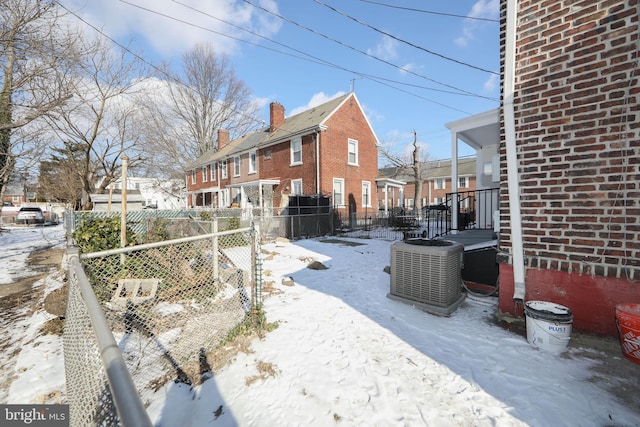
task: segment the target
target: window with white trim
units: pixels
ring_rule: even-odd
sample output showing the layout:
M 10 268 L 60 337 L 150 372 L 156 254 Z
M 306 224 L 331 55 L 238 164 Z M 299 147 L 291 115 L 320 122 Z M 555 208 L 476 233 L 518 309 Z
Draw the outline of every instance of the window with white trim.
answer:
M 291 181 L 291 194 L 294 195 L 303 195 L 303 186 L 302 179 L 295 179 Z
M 196 170 L 192 170 L 191 173 L 191 184 L 196 184 Z
M 233 160 L 234 166 L 234 177 L 236 177 L 240 176 L 240 170 L 241 160 L 239 156 L 235 156 Z
M 302 142 L 301 138 L 296 138 L 291 141 L 290 146 L 290 161 L 291 165 L 297 165 L 302 164 Z
M 249 173 L 251 174 L 256 173 L 257 169 L 256 155 L 256 151 L 251 151 L 249 154 Z
M 344 179 L 334 178 L 333 181 L 333 202 L 334 206 L 344 206 Z
M 229 189 L 225 189 L 219 192 L 220 200 L 220 206 L 223 207 L 228 207 L 229 205 Z M 226 160 L 225 163 L 226 165 Z
M 208 182 L 209 170 L 209 165 L 202 167 L 202 172 L 203 182 Z
M 469 184 L 469 178 L 467 177 L 459 177 L 458 188 L 468 188 Z
M 362 184 L 362 203 L 363 207 L 371 207 L 371 183 L 368 181 L 363 181 Z
M 445 187 L 445 179 L 443 178 L 436 178 L 434 181 L 434 188 L 437 189 L 444 189 Z
M 353 139 L 349 139 L 348 142 L 348 164 L 351 165 L 358 165 L 358 141 Z
M 212 164 L 210 168 L 210 179 L 212 182 L 216 181 L 216 177 L 217 173 L 216 174 L 217 168 L 217 162 L 213 164 Z
M 227 164 L 227 160 L 225 159 L 220 162 L 221 178 L 221 179 L 225 179 L 228 178 L 228 171 Z

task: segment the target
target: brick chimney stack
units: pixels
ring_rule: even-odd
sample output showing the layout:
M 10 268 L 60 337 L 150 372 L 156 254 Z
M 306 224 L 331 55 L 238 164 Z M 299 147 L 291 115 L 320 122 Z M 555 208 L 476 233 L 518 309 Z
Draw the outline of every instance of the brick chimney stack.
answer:
M 218 134 L 217 139 L 217 149 L 219 150 L 229 143 L 229 130 L 219 128 L 217 134 Z
M 273 101 L 270 105 L 270 132 L 274 132 L 278 127 L 284 123 L 285 109 L 283 105 Z

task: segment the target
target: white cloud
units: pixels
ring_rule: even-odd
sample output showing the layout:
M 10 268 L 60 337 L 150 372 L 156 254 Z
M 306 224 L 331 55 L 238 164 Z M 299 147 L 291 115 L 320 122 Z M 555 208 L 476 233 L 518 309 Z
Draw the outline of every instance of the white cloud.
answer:
M 293 116 L 314 107 L 322 104 L 330 100 L 345 94 L 342 90 L 332 95 L 328 95 L 323 92 L 320 92 L 313 95 L 310 100 L 307 104 L 299 107 L 294 108 L 287 116 Z
M 415 72 L 418 70 L 423 68 L 423 66 L 415 64 L 416 63 L 407 63 L 401 67 L 400 72 L 404 74 L 404 73 L 411 72 Z
M 84 19 L 110 36 L 118 39 L 135 34 L 137 41 L 143 41 L 160 55 L 167 57 L 177 57 L 199 42 L 209 42 L 217 52 L 232 53 L 239 48 L 239 42 L 227 36 L 248 40 L 252 40 L 256 37 L 237 28 L 239 27 L 266 36 L 272 35 L 280 29 L 281 22 L 275 19 L 271 19 L 265 14 L 252 6 L 237 0 L 219 0 L 204 2 L 197 0 L 181 0 L 189 8 L 168 0 L 137 0 L 133 3 L 141 7 L 139 8 L 119 1 L 104 2 L 80 0 L 65 0 L 64 4 L 72 10 L 79 10 L 78 14 Z M 259 1 L 266 8 L 277 12 L 277 3 L 272 0 Z M 221 21 L 232 23 L 233 27 Z
M 397 53 L 398 42 L 388 36 L 384 35 L 382 39 L 374 49 L 368 49 L 367 52 L 369 54 L 377 57 L 384 60 L 389 60 L 397 58 L 398 54 Z
M 471 17 L 479 18 L 498 19 L 500 7 L 499 0 L 479 0 L 476 1 L 467 15 Z M 475 31 L 483 27 L 488 24 L 486 21 L 481 21 L 470 19 L 464 19 L 463 24 L 462 35 L 454 39 L 455 44 L 461 47 L 465 47 L 468 46 L 469 42 L 475 38 Z
M 492 91 L 496 88 L 499 83 L 499 76 L 495 74 L 492 74 L 487 80 L 484 84 L 484 89 L 487 91 Z

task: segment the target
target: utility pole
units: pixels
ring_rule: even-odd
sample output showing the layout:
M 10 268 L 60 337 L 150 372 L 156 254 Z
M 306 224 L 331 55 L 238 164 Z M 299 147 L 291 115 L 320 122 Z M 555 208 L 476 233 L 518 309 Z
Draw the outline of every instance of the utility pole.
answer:
M 127 205 L 127 175 L 128 161 L 129 159 L 127 155 L 122 156 L 122 175 L 121 180 L 122 184 L 121 199 L 121 248 L 124 248 L 126 245 L 126 227 Z M 124 254 L 121 254 L 121 263 L 124 264 Z

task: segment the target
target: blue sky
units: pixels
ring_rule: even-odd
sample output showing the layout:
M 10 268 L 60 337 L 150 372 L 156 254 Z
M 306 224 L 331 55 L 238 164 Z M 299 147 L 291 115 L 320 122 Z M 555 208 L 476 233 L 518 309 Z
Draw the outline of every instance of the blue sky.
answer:
M 143 49 L 145 57 L 152 62 L 164 61 L 177 64 L 182 53 L 198 42 L 208 41 L 219 52 L 225 52 L 231 59 L 238 77 L 247 83 L 254 95 L 263 105 L 262 116 L 268 122 L 268 103 L 276 101 L 284 105 L 288 116 L 354 89 L 380 141 L 386 149 L 397 155 L 409 150 L 414 129 L 425 152 L 433 159 L 450 158 L 450 135 L 444 123 L 498 107 L 499 89 L 499 7 L 499 0 L 459 0 L 448 2 L 429 0 L 220 0 L 62 0 L 63 4 L 72 9 L 87 22 L 119 41 L 126 43 L 133 38 L 136 48 Z M 468 155 L 474 152 L 463 143 L 459 143 L 460 155 Z

